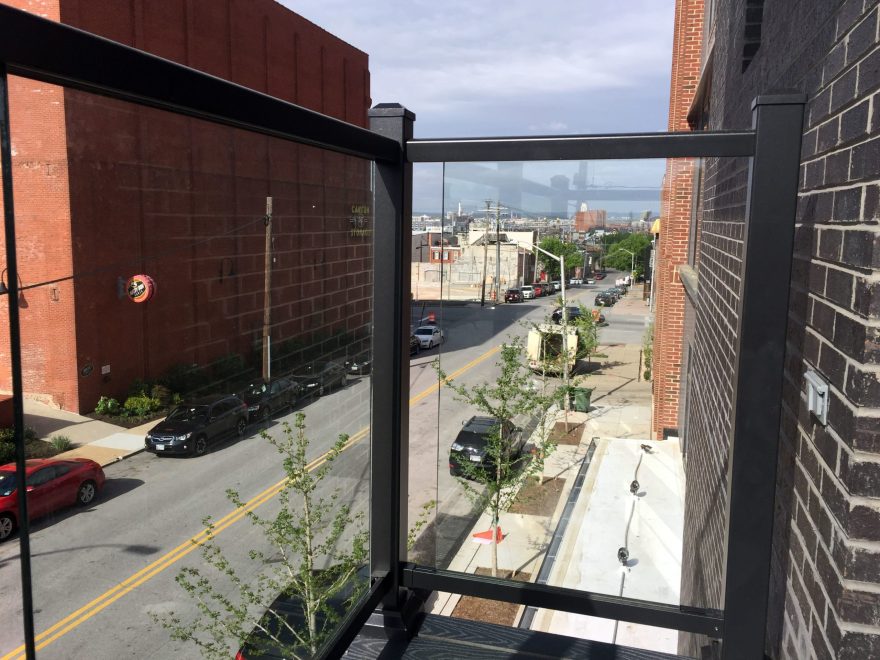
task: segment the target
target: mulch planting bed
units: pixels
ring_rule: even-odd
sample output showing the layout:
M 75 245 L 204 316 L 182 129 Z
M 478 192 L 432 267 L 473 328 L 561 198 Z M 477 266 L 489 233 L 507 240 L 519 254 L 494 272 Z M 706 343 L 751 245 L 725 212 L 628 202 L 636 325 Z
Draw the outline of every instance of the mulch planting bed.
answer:
M 462 596 L 452 612 L 453 617 L 508 626 L 513 626 L 520 604 L 492 600 L 468 596 Z M 511 571 L 498 570 L 498 578 L 510 579 L 527 583 L 530 579 L 530 573 L 520 572 L 511 577 Z M 478 567 L 476 571 L 476 575 L 491 575 L 491 568 Z
M 551 478 L 543 477 L 541 483 L 531 479 L 522 487 L 509 511 L 513 513 L 544 516 L 551 516 L 555 510 L 562 492 L 565 482 L 564 478 Z
M 553 443 L 561 445 L 579 445 L 583 429 L 583 423 L 575 424 L 569 422 L 567 431 L 565 421 L 556 423 L 550 435 L 549 440 Z

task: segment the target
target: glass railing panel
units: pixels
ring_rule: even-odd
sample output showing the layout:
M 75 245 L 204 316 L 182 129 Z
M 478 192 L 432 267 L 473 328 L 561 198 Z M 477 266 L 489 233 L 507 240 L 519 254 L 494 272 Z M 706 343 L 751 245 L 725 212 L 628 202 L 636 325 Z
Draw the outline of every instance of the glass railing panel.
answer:
M 18 259 L 23 289 L 20 302 L 26 421 L 39 440 L 40 454 L 56 461 L 34 467 L 31 537 L 37 646 L 40 657 L 200 657 L 206 647 L 232 658 L 243 644 L 245 658 L 278 646 L 286 653 L 311 654 L 368 585 L 372 315 L 372 223 L 370 162 L 22 78 L 12 78 L 10 95 Z M 1 587 L 12 601 L 18 578 L 12 568 L 16 539 L 1 545 L 10 560 Z M 10 632 L 0 651 L 4 657 L 23 657 L 20 641 Z M 4 609 L 0 630 L 19 629 L 16 606 Z M 307 588 L 321 593 L 316 611 L 303 595 Z
M 414 397 L 411 413 L 410 514 L 433 506 L 414 560 L 425 563 L 431 548 L 435 567 L 668 604 L 690 604 L 681 599 L 685 489 L 682 449 L 676 439 L 653 439 L 651 413 L 651 286 L 663 206 L 664 160 L 500 163 L 448 163 L 444 165 L 442 207 L 413 217 L 413 322 L 438 325 L 445 340 L 436 347 L 423 343 L 410 368 Z M 432 605 L 433 612 L 675 652 L 677 632 L 439 593 Z M 560 314 L 563 291 L 559 262 L 534 247 L 565 257 L 566 334 Z M 437 460 L 433 474 L 426 463 Z

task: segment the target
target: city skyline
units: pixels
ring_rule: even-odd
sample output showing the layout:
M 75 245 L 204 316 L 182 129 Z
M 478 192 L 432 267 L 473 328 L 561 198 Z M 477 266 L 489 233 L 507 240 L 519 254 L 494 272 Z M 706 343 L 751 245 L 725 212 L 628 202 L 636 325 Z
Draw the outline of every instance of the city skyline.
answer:
M 630 3 L 598 6 L 557 1 L 542 4 L 540 15 L 529 0 L 477 4 L 456 0 L 442 4 L 396 0 L 385 2 L 353 2 L 349 0 L 283 0 L 284 5 L 369 55 L 372 104 L 398 101 L 416 114 L 415 138 L 648 132 L 665 131 L 667 127 L 674 0 L 634 0 Z M 413 208 L 440 212 L 443 207 L 443 167 L 439 164 L 415 165 Z M 606 183 L 627 187 L 660 187 L 664 163 L 656 161 L 633 167 Z M 655 208 L 638 203 L 631 212 Z

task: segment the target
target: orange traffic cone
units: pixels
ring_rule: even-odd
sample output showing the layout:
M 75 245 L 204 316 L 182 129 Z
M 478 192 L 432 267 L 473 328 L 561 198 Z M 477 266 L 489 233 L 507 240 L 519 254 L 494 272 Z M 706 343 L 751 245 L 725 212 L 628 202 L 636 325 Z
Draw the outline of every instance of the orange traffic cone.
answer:
M 495 534 L 496 542 L 500 543 L 505 538 L 499 525 L 494 530 L 490 528 L 489 530 L 473 534 L 473 539 L 475 543 L 484 544 L 488 544 L 492 543 L 493 537 L 493 531 Z

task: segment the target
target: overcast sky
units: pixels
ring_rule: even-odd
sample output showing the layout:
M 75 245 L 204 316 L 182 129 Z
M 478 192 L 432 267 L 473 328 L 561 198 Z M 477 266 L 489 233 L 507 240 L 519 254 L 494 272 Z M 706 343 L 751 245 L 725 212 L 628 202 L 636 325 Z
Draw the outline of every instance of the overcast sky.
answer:
M 605 0 L 483 0 L 282 0 L 282 4 L 370 55 L 372 103 L 399 102 L 416 113 L 415 137 L 450 137 L 666 131 L 670 77 L 674 0 L 632 0 L 613 2 Z M 591 164 L 588 183 L 627 186 L 658 186 L 662 165 L 633 164 L 631 175 L 617 173 L 615 181 L 603 177 L 601 164 Z M 419 167 L 416 174 L 415 210 L 440 204 L 441 190 L 427 191 L 440 185 L 439 168 Z

